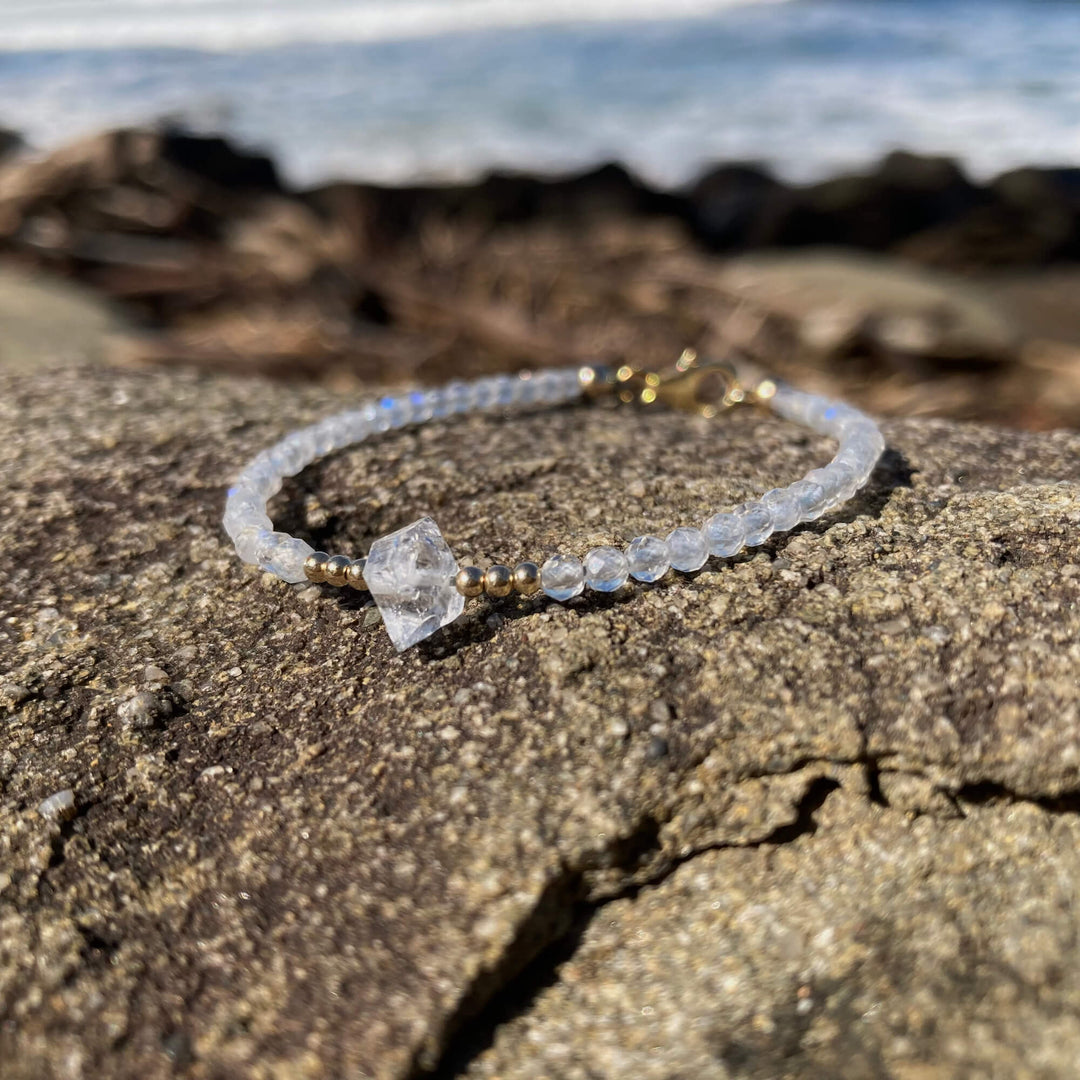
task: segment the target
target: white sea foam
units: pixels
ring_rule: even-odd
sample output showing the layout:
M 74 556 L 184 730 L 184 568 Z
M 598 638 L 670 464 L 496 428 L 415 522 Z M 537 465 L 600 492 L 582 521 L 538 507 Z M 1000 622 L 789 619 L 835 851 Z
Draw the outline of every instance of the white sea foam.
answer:
M 222 130 L 273 153 L 293 182 L 314 183 L 335 175 L 391 183 L 472 178 L 492 168 L 562 171 L 620 159 L 656 184 L 681 185 L 712 161 L 766 161 L 788 179 L 807 180 L 863 165 L 896 146 L 959 157 L 979 178 L 1019 164 L 1080 163 L 1080 63 L 1080 3 L 1016 0 L 801 0 L 793 3 L 667 0 L 658 19 L 659 4 L 622 0 L 262 0 L 0 0 L 0 124 L 18 128 L 42 149 L 109 126 L 180 116 L 196 128 Z M 124 49 L 121 44 L 213 44 L 214 50 Z M 275 48 L 227 48 L 229 44 L 279 41 L 285 35 L 291 43 Z M 579 20 L 568 26 L 550 22 L 571 12 Z M 464 32 L 478 25 L 501 32 Z
M 361 43 L 429 37 L 454 32 L 564 24 L 664 20 L 699 17 L 746 4 L 781 3 L 785 0 L 591 0 L 317 0 L 111 0 L 0 0 L 0 51 L 174 47 L 226 51 L 304 43 Z

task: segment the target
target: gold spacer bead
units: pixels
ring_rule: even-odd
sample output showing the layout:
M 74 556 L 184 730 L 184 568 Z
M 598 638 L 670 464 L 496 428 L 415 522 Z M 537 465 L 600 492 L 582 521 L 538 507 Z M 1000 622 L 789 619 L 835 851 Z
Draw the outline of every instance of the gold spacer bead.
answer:
M 347 584 L 347 574 L 352 561 L 346 556 L 337 555 L 330 558 L 326 564 L 325 575 L 325 582 L 331 586 L 342 587 Z
M 455 578 L 455 587 L 460 594 L 468 598 L 473 598 L 482 594 L 484 590 L 484 572 L 477 567 L 469 566 L 459 570 Z
M 304 564 L 304 572 L 309 581 L 315 583 L 324 583 L 326 579 L 326 566 L 330 558 L 327 552 L 317 551 L 309 555 Z
M 537 564 L 526 561 L 518 564 L 513 570 L 512 579 L 513 589 L 522 596 L 533 596 L 540 588 L 540 571 Z
M 366 565 L 366 558 L 359 558 L 351 562 L 346 573 L 346 584 L 353 589 L 360 591 L 367 591 L 368 587 L 364 576 L 364 572 Z
M 513 591 L 512 572 L 508 566 L 496 564 L 488 568 L 483 579 L 484 589 L 487 595 L 496 598 L 502 598 L 508 596 Z

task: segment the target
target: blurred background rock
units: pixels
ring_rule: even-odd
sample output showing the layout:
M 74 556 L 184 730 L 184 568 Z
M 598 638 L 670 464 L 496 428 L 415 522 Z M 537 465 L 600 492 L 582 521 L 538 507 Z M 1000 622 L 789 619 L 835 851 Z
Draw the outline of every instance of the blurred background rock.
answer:
M 1041 429 L 1080 423 L 1080 179 L 1071 109 L 1080 90 L 1067 35 L 1080 32 L 1080 9 L 1070 4 L 919 2 L 684 3 L 660 20 L 653 5 L 492 3 L 284 4 L 262 13 L 241 3 L 60 7 L 52 2 L 0 11 L 0 88 L 8 89 L 10 133 L 0 135 L 0 258 L 8 266 L 0 309 L 17 308 L 7 333 L 25 367 L 40 322 L 48 356 L 67 325 L 70 347 L 120 365 L 177 365 L 329 382 L 345 391 L 364 383 L 418 381 L 571 361 L 668 362 L 685 346 L 745 356 L 787 377 L 849 397 L 882 414 L 933 414 Z M 51 283 L 42 305 L 29 304 L 22 272 L 77 283 L 110 305 L 91 325 L 53 318 Z M 743 162 L 709 164 L 727 152 Z

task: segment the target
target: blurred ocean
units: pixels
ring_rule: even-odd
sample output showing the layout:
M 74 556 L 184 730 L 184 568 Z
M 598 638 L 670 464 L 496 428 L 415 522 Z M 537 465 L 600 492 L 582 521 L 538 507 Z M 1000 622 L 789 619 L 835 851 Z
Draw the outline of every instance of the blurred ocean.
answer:
M 558 170 L 620 159 L 657 183 L 679 185 L 712 160 L 764 160 L 789 179 L 807 179 L 861 165 L 897 146 L 958 156 L 980 177 L 1020 163 L 1080 163 L 1080 2 L 1071 0 L 462 0 L 0 0 L 0 123 L 23 131 L 40 148 L 112 125 L 177 116 L 202 129 L 224 130 L 274 153 L 294 182 L 314 182 L 334 175 L 385 181 L 471 177 L 490 167 Z

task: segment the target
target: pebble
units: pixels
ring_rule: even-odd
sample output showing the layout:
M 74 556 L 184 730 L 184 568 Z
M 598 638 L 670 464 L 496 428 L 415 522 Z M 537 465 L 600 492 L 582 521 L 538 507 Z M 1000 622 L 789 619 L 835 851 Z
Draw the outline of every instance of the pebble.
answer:
M 64 821 L 69 820 L 75 815 L 76 807 L 73 789 L 68 788 L 56 792 L 40 802 L 37 807 L 37 812 L 43 817 L 49 820 Z
M 137 730 L 149 729 L 155 727 L 159 721 L 165 719 L 172 714 L 172 704 L 166 699 L 150 691 L 140 691 L 121 703 L 117 710 L 117 716 L 125 727 Z

